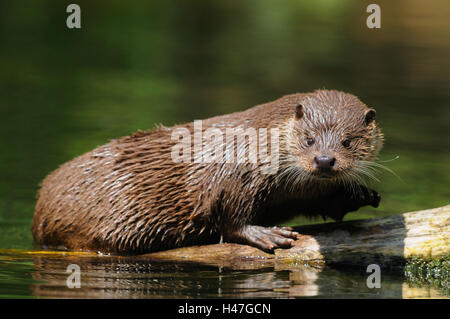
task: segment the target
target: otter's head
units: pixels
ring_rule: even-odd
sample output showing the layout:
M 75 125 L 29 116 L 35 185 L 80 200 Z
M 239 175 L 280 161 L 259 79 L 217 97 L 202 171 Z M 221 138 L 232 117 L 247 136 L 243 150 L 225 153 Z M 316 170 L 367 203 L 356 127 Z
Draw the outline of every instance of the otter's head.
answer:
M 291 146 L 291 150 L 296 155 L 297 165 L 306 177 L 313 180 L 330 180 L 346 182 L 357 182 L 371 177 L 370 164 L 376 157 L 382 146 L 383 136 L 375 120 L 376 114 L 375 110 L 366 106 L 356 96 L 342 92 L 319 90 L 302 98 L 296 106 L 294 120 L 294 142 Z

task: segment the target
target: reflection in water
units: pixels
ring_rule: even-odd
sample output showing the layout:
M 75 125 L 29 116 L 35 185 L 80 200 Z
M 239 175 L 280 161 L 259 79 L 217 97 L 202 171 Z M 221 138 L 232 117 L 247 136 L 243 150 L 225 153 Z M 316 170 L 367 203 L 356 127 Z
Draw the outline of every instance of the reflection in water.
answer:
M 299 297 L 344 298 L 434 298 L 443 296 L 439 290 L 427 287 L 413 288 L 404 283 L 398 273 L 383 274 L 381 289 L 369 289 L 366 285 L 367 273 L 354 271 L 348 272 L 329 269 L 319 269 L 300 265 L 293 268 L 280 267 L 249 270 L 243 270 L 188 264 L 166 263 L 154 262 L 140 257 L 83 256 L 45 256 L 37 255 L 27 256 L 17 253 L 0 255 L 0 272 L 13 266 L 18 271 L 9 273 L 9 278 L 0 277 L 0 296 L 21 297 L 29 295 L 42 298 L 220 298 L 224 297 L 233 298 L 294 298 Z M 70 264 L 78 264 L 81 269 L 81 288 L 67 288 L 67 281 L 69 274 L 65 271 Z M 24 272 L 32 275 L 26 279 L 21 277 Z M 26 270 L 20 268 L 25 266 Z
M 187 298 L 203 297 L 207 298 L 240 296 L 245 297 L 273 297 L 286 295 L 283 293 L 277 293 L 276 289 L 290 287 L 288 272 L 256 271 L 234 271 L 220 270 L 215 267 L 200 267 L 196 265 L 167 263 L 156 263 L 133 257 L 117 257 L 51 258 L 39 256 L 32 259 L 36 270 L 33 274 L 33 279 L 39 282 L 31 285 L 32 295 L 45 297 L 120 298 Z M 69 289 L 66 285 L 67 278 L 66 267 L 73 262 L 81 267 L 81 289 Z

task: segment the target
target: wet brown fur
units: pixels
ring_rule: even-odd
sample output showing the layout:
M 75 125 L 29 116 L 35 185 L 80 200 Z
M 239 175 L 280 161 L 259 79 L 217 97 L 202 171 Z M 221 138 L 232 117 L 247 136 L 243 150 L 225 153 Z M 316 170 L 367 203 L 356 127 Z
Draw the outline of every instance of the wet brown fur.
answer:
M 311 165 L 313 155 L 328 152 L 337 158 L 338 169 L 350 170 L 357 159 L 372 161 L 381 147 L 382 135 L 375 122 L 365 125 L 364 117 L 369 109 L 353 95 L 335 91 L 318 90 L 312 93 L 288 95 L 274 101 L 253 107 L 245 111 L 211 118 L 203 121 L 203 130 L 212 127 L 224 130 L 228 127 L 278 128 L 280 132 L 280 167 L 276 174 L 262 175 L 258 169 L 259 163 L 230 164 L 222 163 L 174 163 L 171 157 L 172 147 L 178 142 L 171 139 L 173 128 L 185 127 L 193 134 L 193 122 L 169 128 L 160 127 L 152 131 L 141 131 L 127 137 L 116 139 L 62 165 L 43 181 L 38 196 L 32 229 L 36 242 L 45 245 L 125 254 L 141 253 L 190 245 L 218 242 L 221 236 L 226 240 L 239 242 L 233 234 L 252 222 L 261 225 L 275 224 L 296 214 L 328 216 L 337 219 L 354 208 L 343 205 L 342 211 L 333 216 L 334 207 L 324 206 L 324 202 L 340 205 L 342 196 L 353 196 L 355 187 L 338 179 L 324 180 L 311 178 L 314 169 Z M 340 140 L 357 135 L 349 149 L 342 148 Z M 316 143 L 309 148 L 304 142 L 308 136 L 315 137 Z M 295 115 L 300 104 L 303 115 L 299 120 Z M 298 172 L 305 172 L 300 179 Z

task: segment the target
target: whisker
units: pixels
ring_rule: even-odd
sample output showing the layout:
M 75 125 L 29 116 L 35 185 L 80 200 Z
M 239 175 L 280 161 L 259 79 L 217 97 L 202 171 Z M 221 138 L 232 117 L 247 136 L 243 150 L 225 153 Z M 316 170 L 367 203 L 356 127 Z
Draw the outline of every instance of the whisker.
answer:
M 370 168 L 374 170 L 377 168 L 382 169 L 390 173 L 401 181 L 403 181 L 400 176 L 399 176 L 391 169 L 386 166 L 376 162 L 363 161 L 359 161 L 361 164 L 367 168 Z
M 389 160 L 379 161 L 380 163 L 384 163 L 393 161 L 399 159 L 400 156 L 398 155 L 393 158 Z

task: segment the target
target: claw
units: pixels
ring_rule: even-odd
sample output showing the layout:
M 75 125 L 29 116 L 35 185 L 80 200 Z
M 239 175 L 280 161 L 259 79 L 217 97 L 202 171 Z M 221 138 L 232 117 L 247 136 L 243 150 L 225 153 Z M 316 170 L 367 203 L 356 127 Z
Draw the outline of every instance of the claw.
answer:
M 375 191 L 372 191 L 371 196 L 372 194 L 372 200 L 370 204 L 372 206 L 376 208 L 378 207 L 381 200 L 381 196 Z
M 289 248 L 297 237 L 298 233 L 294 231 L 289 227 L 265 227 L 252 225 L 248 225 L 243 228 L 240 232 L 235 232 L 234 234 L 230 239 L 235 242 L 247 244 L 261 249 L 267 251 L 272 251 L 276 248 Z

